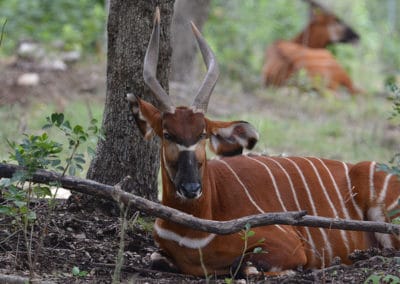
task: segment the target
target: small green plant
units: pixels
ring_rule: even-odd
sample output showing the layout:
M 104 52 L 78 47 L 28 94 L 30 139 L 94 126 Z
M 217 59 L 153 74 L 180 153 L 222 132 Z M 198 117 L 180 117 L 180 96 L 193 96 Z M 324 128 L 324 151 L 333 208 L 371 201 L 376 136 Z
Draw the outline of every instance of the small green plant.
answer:
M 388 98 L 391 100 L 393 104 L 392 105 L 393 109 L 390 115 L 389 119 L 394 120 L 398 120 L 400 117 L 400 89 L 397 85 L 393 84 L 390 84 L 387 86 L 392 94 L 392 96 Z M 394 174 L 400 177 L 400 153 L 396 153 L 389 162 L 389 165 L 383 164 L 379 164 L 379 165 L 378 169 L 381 170 Z
M 147 220 L 147 219 L 140 216 L 138 216 L 138 217 L 134 219 L 132 225 L 136 224 L 136 226 L 138 226 L 144 231 L 150 233 L 153 231 L 154 221 L 155 220 Z
M 381 273 L 379 274 L 371 274 L 364 282 L 364 284 L 375 284 L 386 283 L 399 284 L 400 282 L 400 278 L 394 275 L 389 274 L 387 275 L 381 274 Z
M 125 237 L 125 235 L 128 224 L 127 215 L 129 207 L 125 206 L 123 203 L 119 203 L 120 211 L 120 223 L 121 221 L 120 228 L 120 238 L 119 247 L 116 259 L 116 263 L 114 271 L 112 278 L 112 283 L 115 284 L 120 283 L 121 273 L 122 268 L 124 260 Z M 135 214 L 134 218 L 132 219 L 137 220 L 139 214 Z
M 229 278 L 225 278 L 225 283 L 229 284 L 233 283 L 233 281 L 236 277 L 243 262 L 245 255 L 249 253 L 248 250 L 249 237 L 250 238 L 254 236 L 255 236 L 255 231 L 251 230 L 251 226 L 248 222 L 240 234 L 241 239 L 244 241 L 244 245 L 242 253 L 240 257 L 239 262 L 234 272 L 231 271 L 231 277 Z M 265 251 L 261 248 L 263 247 L 255 247 L 250 253 L 265 253 Z M 260 244 L 260 245 L 265 242 L 265 238 L 262 238 L 256 242 Z
M 80 268 L 76 266 L 75 265 L 72 269 L 72 271 L 71 271 L 73 276 L 78 277 L 84 277 L 88 275 L 88 271 L 82 270 L 80 270 Z
M 71 126 L 70 122 L 64 119 L 64 115 L 59 113 L 54 113 L 47 118 L 47 122 L 43 129 L 43 133 L 39 135 L 29 135 L 25 134 L 23 140 L 18 143 L 14 141 L 8 141 L 8 144 L 12 151 L 9 156 L 9 160 L 18 164 L 21 168 L 9 179 L 2 179 L 0 183 L 0 187 L 4 201 L 0 206 L 0 215 L 11 217 L 11 222 L 17 231 L 22 231 L 24 243 L 27 254 L 30 276 L 33 277 L 37 258 L 41 250 L 43 239 L 49 223 L 50 214 L 46 214 L 41 220 L 37 217 L 37 210 L 33 202 L 34 198 L 49 198 L 49 210 L 53 210 L 55 206 L 55 200 L 59 186 L 59 181 L 47 186 L 34 183 L 31 180 L 36 170 L 41 169 L 51 170 L 61 173 L 61 177 L 65 176 L 67 172 L 73 176 L 77 170 L 82 170 L 85 163 L 84 154 L 77 151 L 83 143 L 87 142 L 90 137 L 103 138 L 102 132 L 96 125 L 97 121 L 93 120 L 86 131 L 81 125 Z M 67 141 L 68 149 L 64 149 L 63 143 L 56 142 L 52 140 L 47 131 L 51 128 L 55 128 L 63 134 Z M 39 228 L 39 241 L 34 249 L 32 243 L 35 226 Z M 55 189 L 54 193 L 50 190 L 52 185 Z M 89 153 L 94 151 L 88 146 Z M 34 259 L 32 252 L 35 251 Z
M 201 265 L 205 278 L 205 280 L 207 284 L 210 283 L 211 275 L 210 276 L 205 265 L 203 256 L 202 249 L 200 248 L 198 248 L 199 256 Z

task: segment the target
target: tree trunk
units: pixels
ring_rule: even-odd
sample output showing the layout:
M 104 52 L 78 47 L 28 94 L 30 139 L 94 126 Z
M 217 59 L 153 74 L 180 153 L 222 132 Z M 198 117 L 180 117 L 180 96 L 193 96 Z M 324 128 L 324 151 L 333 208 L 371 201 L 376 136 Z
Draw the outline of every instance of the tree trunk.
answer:
M 151 200 L 156 200 L 158 195 L 157 182 L 159 166 L 159 142 L 155 139 L 148 141 L 144 141 L 134 121 L 126 100 L 126 94 L 130 92 L 143 97 L 148 101 L 153 101 L 149 90 L 145 85 L 143 79 L 143 60 L 152 29 L 155 7 L 159 5 L 161 14 L 161 29 L 159 62 L 157 75 L 162 86 L 168 93 L 168 75 L 170 67 L 171 50 L 170 45 L 170 25 L 173 12 L 174 0 L 137 0 L 133 1 L 117 0 L 111 0 L 109 10 L 107 29 L 107 86 L 105 107 L 102 124 L 106 137 L 105 141 L 99 141 L 95 158 L 92 161 L 88 171 L 87 178 L 109 185 L 115 185 L 128 175 L 132 176 L 132 182 L 128 189 L 142 189 L 134 193 Z M 114 209 L 110 203 L 105 204 L 101 200 L 81 196 L 79 204 L 90 210 L 100 208 L 104 211 Z M 118 212 L 110 212 L 114 214 Z
M 189 82 L 193 75 L 193 65 L 197 52 L 196 42 L 190 27 L 190 21 L 193 21 L 199 29 L 201 31 L 204 24 L 207 19 L 210 7 L 210 0 L 176 0 L 174 8 L 174 13 L 171 26 L 171 39 L 173 51 L 172 52 L 171 73 L 170 77 L 171 81 L 182 82 Z

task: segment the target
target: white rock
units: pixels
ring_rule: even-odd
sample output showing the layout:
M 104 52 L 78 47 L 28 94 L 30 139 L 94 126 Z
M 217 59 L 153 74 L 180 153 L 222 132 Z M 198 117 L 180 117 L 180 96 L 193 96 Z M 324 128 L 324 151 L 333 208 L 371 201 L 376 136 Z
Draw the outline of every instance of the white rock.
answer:
M 22 86 L 36 86 L 39 84 L 40 78 L 38 73 L 24 73 L 17 78 L 17 85 Z

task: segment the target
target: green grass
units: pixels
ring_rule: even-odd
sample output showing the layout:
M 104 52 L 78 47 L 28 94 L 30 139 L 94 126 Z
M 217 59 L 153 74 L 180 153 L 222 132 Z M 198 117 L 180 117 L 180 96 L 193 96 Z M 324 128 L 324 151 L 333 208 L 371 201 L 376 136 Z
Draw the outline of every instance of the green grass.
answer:
M 256 127 L 260 134 L 260 140 L 254 151 L 275 155 L 285 154 L 290 155 L 316 156 L 354 162 L 365 160 L 375 160 L 379 162 L 387 162 L 398 149 L 398 131 L 395 123 L 388 120 L 392 107 L 390 102 L 382 96 L 364 95 L 354 98 L 346 96 L 338 98 L 328 96 L 288 93 L 281 90 L 271 90 L 259 89 L 249 96 L 257 99 L 257 104 L 251 113 L 232 110 L 232 114 L 227 117 L 217 117 L 222 120 L 245 120 L 250 122 Z M 33 102 L 27 107 L 22 107 L 17 105 L 0 107 L 0 119 L 4 122 L 0 130 L 0 159 L 7 159 L 9 150 L 5 139 L 19 141 L 22 137 L 22 133 L 39 134 L 47 116 L 57 109 L 54 105 L 41 102 Z M 66 117 L 72 123 L 87 126 L 92 116 L 100 121 L 104 107 L 102 99 L 90 100 L 90 112 L 85 98 L 79 97 L 74 97 L 68 103 L 64 111 Z M 224 97 L 217 91 L 213 98 Z M 52 133 L 58 140 L 57 133 Z M 236 104 L 236 109 L 240 109 Z
M 365 95 L 355 98 L 344 97 L 340 98 L 315 96 L 310 96 L 306 94 L 296 94 L 288 95 L 278 91 L 258 90 L 257 95 L 268 102 L 263 108 L 252 113 L 245 113 L 238 116 L 232 116 L 226 119 L 241 119 L 251 122 L 258 130 L 260 134 L 260 140 L 255 150 L 272 155 L 278 154 L 316 156 L 337 159 L 350 162 L 355 162 L 365 160 L 375 160 L 381 162 L 387 162 L 398 149 L 396 141 L 397 131 L 394 127 L 394 122 L 388 120 L 392 107 L 390 102 L 386 98 L 369 95 Z

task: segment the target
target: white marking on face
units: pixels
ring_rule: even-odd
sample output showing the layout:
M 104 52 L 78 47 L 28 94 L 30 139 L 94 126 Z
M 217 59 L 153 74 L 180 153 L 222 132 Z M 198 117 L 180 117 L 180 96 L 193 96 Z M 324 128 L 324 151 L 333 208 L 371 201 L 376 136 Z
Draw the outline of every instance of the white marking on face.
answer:
M 177 147 L 179 152 L 186 151 L 195 151 L 197 147 L 199 144 L 200 143 L 195 143 L 195 144 L 188 146 L 183 145 L 179 144 L 176 144 Z
M 177 242 L 179 245 L 188 248 L 193 249 L 197 249 L 206 247 L 215 237 L 217 235 L 213 234 L 208 234 L 208 236 L 204 238 L 192 238 L 180 236 L 180 235 L 174 232 L 160 227 L 156 222 L 154 226 L 155 231 L 159 237 L 163 238 L 164 239 Z
M 367 211 L 368 220 L 380 222 L 384 222 L 387 220 L 384 216 L 383 210 L 381 206 L 375 206 L 377 207 L 372 207 Z M 389 235 L 380 233 L 374 233 L 375 236 L 379 243 L 385 248 L 392 248 L 393 246 L 392 241 Z

